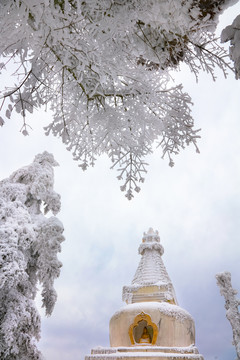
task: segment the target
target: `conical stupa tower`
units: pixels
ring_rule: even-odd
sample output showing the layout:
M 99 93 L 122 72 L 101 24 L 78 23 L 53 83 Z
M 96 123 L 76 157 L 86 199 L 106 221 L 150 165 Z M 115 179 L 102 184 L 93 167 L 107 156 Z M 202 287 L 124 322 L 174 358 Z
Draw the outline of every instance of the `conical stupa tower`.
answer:
M 110 321 L 110 347 L 93 349 L 90 356 L 86 356 L 84 360 L 128 360 L 175 360 L 204 360 L 198 351 L 195 345 L 195 328 L 194 321 L 189 313 L 178 305 L 174 289 L 171 281 L 162 260 L 164 250 L 160 242 L 160 238 L 157 232 L 150 228 L 148 232 L 144 234 L 139 250 L 141 255 L 141 259 L 132 282 L 130 286 L 123 286 L 123 299 L 127 304 L 113 315 Z
M 177 305 L 177 302 L 174 289 L 168 274 L 162 260 L 162 256 L 164 252 L 163 246 L 160 243 L 160 238 L 157 231 L 155 233 L 151 227 L 147 233 L 144 233 L 143 239 L 138 251 L 142 256 L 131 286 L 125 286 L 123 289 L 123 301 L 127 301 L 127 304 L 139 302 L 152 301 L 156 301 L 160 302 L 165 301 Z

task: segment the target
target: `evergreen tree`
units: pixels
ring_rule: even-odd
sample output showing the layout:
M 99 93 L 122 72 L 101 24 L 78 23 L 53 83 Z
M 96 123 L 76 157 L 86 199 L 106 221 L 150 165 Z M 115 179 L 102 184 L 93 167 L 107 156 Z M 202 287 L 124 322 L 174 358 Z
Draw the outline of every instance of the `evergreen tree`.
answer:
M 45 152 L 36 156 L 32 164 L 17 171 L 8 178 L 0 182 L 0 325 L 0 359 L 5 360 L 39 360 L 43 358 L 36 346 L 35 341 L 40 339 L 40 318 L 34 302 L 36 296 L 38 283 L 42 286 L 42 305 L 46 311 L 46 315 L 50 315 L 53 310 L 57 295 L 53 286 L 55 278 L 60 274 L 61 263 L 57 258 L 57 254 L 61 249 L 61 243 L 64 239 L 62 234 L 63 230 L 62 223 L 54 216 L 47 217 L 42 214 L 51 211 L 55 215 L 60 209 L 60 197 L 53 189 L 53 168 L 57 163 L 51 154 Z

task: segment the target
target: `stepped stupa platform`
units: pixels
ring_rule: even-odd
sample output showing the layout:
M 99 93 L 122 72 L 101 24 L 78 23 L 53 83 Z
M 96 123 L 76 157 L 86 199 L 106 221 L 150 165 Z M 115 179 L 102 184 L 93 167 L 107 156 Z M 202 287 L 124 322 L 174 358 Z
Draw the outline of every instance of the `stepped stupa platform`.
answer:
M 117 311 L 111 318 L 109 327 L 110 337 L 110 347 L 104 348 L 98 347 L 91 350 L 91 355 L 86 355 L 85 360 L 165 360 L 204 360 L 202 355 L 200 355 L 195 344 L 195 325 L 192 316 L 185 310 L 179 306 L 177 300 L 173 285 L 162 260 L 162 256 L 164 252 L 163 246 L 160 243 L 160 238 L 157 232 L 150 228 L 148 233 L 144 233 L 141 245 L 139 247 L 139 252 L 141 259 L 132 282 L 130 286 L 123 286 L 123 299 L 127 304 Z
M 169 360 L 173 359 L 184 360 L 204 360 L 202 356 L 198 352 L 197 348 L 195 346 L 185 347 L 178 347 L 174 348 L 170 347 L 147 346 L 143 348 L 135 347 L 102 348 L 98 347 L 99 348 L 92 349 L 90 356 L 86 356 L 84 360 L 94 360 L 92 359 L 101 360 L 106 360 L 104 359 L 113 360 L 125 360 L 129 359 L 134 360 L 144 359 L 148 360 Z

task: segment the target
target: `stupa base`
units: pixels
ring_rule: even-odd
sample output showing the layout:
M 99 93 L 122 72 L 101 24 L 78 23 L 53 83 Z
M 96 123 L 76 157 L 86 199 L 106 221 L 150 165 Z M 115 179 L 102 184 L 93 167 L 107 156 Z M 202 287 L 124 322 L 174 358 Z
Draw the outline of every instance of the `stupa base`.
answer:
M 148 360 L 204 360 L 203 356 L 199 354 L 197 349 L 194 345 L 187 347 L 170 347 L 148 346 L 143 346 L 121 347 L 113 347 L 105 348 L 99 347 L 91 350 L 91 355 L 85 356 L 85 360 Z

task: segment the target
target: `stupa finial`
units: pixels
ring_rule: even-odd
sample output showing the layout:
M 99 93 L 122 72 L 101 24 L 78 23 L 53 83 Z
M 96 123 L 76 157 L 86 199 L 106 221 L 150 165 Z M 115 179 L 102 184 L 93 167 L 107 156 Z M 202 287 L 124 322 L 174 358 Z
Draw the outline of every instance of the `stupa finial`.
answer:
M 145 231 L 143 234 L 142 242 L 160 242 L 160 239 L 159 234 L 157 230 L 155 231 L 150 227 L 147 233 Z

